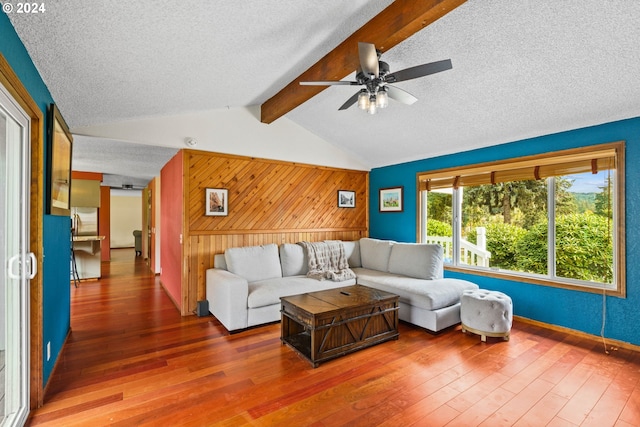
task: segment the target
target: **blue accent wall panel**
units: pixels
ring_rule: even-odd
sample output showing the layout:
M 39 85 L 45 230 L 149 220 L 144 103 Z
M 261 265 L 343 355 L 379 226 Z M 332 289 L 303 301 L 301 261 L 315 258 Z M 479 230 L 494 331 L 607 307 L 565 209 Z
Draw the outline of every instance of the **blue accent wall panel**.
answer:
M 483 288 L 502 291 L 511 296 L 514 302 L 514 314 L 527 318 L 600 336 L 604 318 L 604 334 L 608 338 L 640 346 L 640 265 L 635 259 L 640 250 L 640 117 L 578 129 L 480 149 L 374 169 L 370 175 L 371 204 L 370 209 L 370 233 L 372 237 L 408 242 L 416 242 L 417 224 L 416 202 L 417 198 L 416 174 L 420 172 L 468 165 L 624 140 L 626 144 L 625 157 L 625 175 L 626 267 L 627 298 L 607 297 L 597 294 L 487 277 L 481 275 L 455 272 L 445 272 L 445 276 L 473 281 Z M 378 208 L 378 189 L 404 185 L 404 213 L 379 213 Z
M 71 246 L 69 232 L 71 225 L 70 218 L 62 216 L 44 215 L 44 228 L 50 236 L 54 235 L 65 236 L 58 239 L 44 238 L 44 249 L 43 272 L 45 280 L 43 286 L 43 376 L 43 383 L 46 384 L 61 350 L 70 327 L 70 260 Z M 51 357 L 47 362 L 46 347 L 48 341 L 51 346 Z
M 46 384 L 64 343 L 70 327 L 70 275 L 69 271 L 70 247 L 70 217 L 45 215 L 43 222 L 43 245 L 44 255 L 42 271 L 43 297 L 43 384 Z M 45 118 L 48 105 L 55 102 L 33 63 L 6 14 L 0 11 L 0 51 L 27 90 L 34 101 L 41 109 Z M 51 358 L 46 361 L 46 345 L 49 341 L 51 345 Z M 45 189 L 48 184 L 45 172 L 44 181 Z M 46 159 L 46 140 L 43 154 Z M 45 195 L 43 191 L 42 197 L 44 202 Z M 43 135 L 47 134 L 43 128 Z

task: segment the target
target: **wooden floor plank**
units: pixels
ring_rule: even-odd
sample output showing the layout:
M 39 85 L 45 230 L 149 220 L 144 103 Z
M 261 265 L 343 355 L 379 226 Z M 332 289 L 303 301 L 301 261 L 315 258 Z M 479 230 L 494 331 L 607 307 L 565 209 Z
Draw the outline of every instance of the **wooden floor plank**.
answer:
M 602 396 L 607 388 L 611 383 L 611 379 L 607 377 L 598 374 L 594 374 L 589 378 L 589 382 L 584 384 L 569 400 L 557 416 L 578 425 L 583 423 Z M 615 419 L 619 415 L 615 413 Z M 614 415 L 613 410 L 610 414 Z
M 499 387 L 484 395 L 480 396 L 477 402 L 451 421 L 447 427 L 461 427 L 478 426 L 491 416 L 513 398 L 514 394 L 500 387 Z
M 628 400 L 619 418 L 622 421 L 628 424 L 635 425 L 640 425 L 640 385 L 637 385 Z
M 508 426 L 512 426 L 516 423 L 531 409 L 552 389 L 553 385 L 543 380 L 536 379 L 524 389 L 507 402 L 482 423 L 479 425 L 489 427 Z
M 401 321 L 399 338 L 322 364 L 316 369 L 280 341 L 280 326 L 277 322 L 230 335 L 214 317 L 181 316 L 143 260 L 132 249 L 112 250 L 112 262 L 103 264 L 103 279 L 81 283 L 78 288 L 71 286 L 71 331 L 49 383 L 44 406 L 31 413 L 28 426 L 243 426 L 303 425 L 314 427 L 343 426 L 507 426 L 640 426 L 640 352 L 627 349 L 610 350 L 606 355 L 601 341 L 515 320 L 510 341 L 490 339 L 484 344 L 477 335 L 461 333 L 459 325 L 435 335 Z
M 568 400 L 552 393 L 546 393 L 540 401 L 536 404 L 522 417 L 513 425 L 516 427 L 532 427 L 545 426 L 555 418 L 558 413 L 566 404 Z
M 450 400 L 447 404 L 462 413 L 469 410 L 477 403 L 481 401 L 495 390 L 502 386 L 509 378 L 499 372 L 495 372 L 489 375 L 472 387 L 458 394 L 454 399 Z

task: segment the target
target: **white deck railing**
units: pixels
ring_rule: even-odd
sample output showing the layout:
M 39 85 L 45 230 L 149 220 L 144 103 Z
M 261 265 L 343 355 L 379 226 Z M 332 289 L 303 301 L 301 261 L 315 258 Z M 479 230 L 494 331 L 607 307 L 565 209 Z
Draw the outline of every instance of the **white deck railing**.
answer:
M 460 251 L 460 263 L 474 266 L 489 267 L 491 253 L 486 250 L 486 231 L 484 227 L 477 227 L 477 245 L 461 238 Z M 443 248 L 444 255 L 445 259 L 453 260 L 453 246 L 451 237 L 441 236 L 427 236 L 427 240 L 426 243 L 435 244 L 440 244 Z

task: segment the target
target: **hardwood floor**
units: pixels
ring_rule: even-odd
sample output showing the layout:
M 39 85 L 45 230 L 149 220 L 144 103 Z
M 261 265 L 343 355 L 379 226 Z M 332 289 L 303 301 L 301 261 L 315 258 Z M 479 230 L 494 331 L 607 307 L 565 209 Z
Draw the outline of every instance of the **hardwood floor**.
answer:
M 31 414 L 29 425 L 82 426 L 204 426 L 208 425 L 307 426 L 640 426 L 640 353 L 625 348 L 605 354 L 600 342 L 516 321 L 509 343 L 492 337 L 482 344 L 478 336 L 462 334 L 458 327 L 435 336 L 403 322 L 400 326 L 400 339 L 375 346 L 320 365 L 316 370 L 280 341 L 280 324 L 273 324 L 229 335 L 214 317 L 181 317 L 154 276 L 132 250 L 112 250 L 113 262 L 102 266 L 106 276 L 100 281 L 82 282 L 78 289 L 72 288 L 72 331 L 49 386 L 44 406 Z

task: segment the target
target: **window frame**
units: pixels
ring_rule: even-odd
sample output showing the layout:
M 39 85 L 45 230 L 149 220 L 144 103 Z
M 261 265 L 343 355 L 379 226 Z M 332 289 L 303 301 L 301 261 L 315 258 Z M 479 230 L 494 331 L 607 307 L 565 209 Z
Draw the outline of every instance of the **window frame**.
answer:
M 625 161 L 624 157 L 625 141 L 618 141 L 610 143 L 602 144 L 504 160 L 417 173 L 417 232 L 416 241 L 424 242 L 426 238 L 426 222 L 427 194 L 429 190 L 429 179 L 434 178 L 441 184 L 435 188 L 443 188 L 442 183 L 453 188 L 452 207 L 452 242 L 454 257 L 451 264 L 445 264 L 445 270 L 464 273 L 480 274 L 490 277 L 578 291 L 597 293 L 626 298 L 625 223 Z M 584 163 L 592 152 L 601 157 L 613 152 L 614 200 L 613 227 L 614 231 L 613 259 L 614 265 L 613 284 L 609 285 L 555 276 L 555 265 L 543 275 L 467 265 L 459 263 L 461 215 L 461 192 L 457 191 L 458 183 L 465 180 L 477 180 L 481 173 L 491 177 L 491 181 L 498 174 L 510 174 L 510 170 L 523 171 L 522 164 L 534 171 L 537 179 L 540 168 L 550 166 L 536 166 L 543 165 L 566 164 L 567 160 L 578 159 Z M 548 200 L 548 228 L 555 227 L 555 200 Z M 555 251 L 555 233 L 548 233 L 548 247 L 550 252 Z M 593 170 L 608 162 L 601 159 L 590 160 Z M 555 253 L 548 261 L 555 262 Z M 547 175 L 546 178 L 563 175 Z M 549 199 L 553 198 L 553 193 L 549 192 Z

